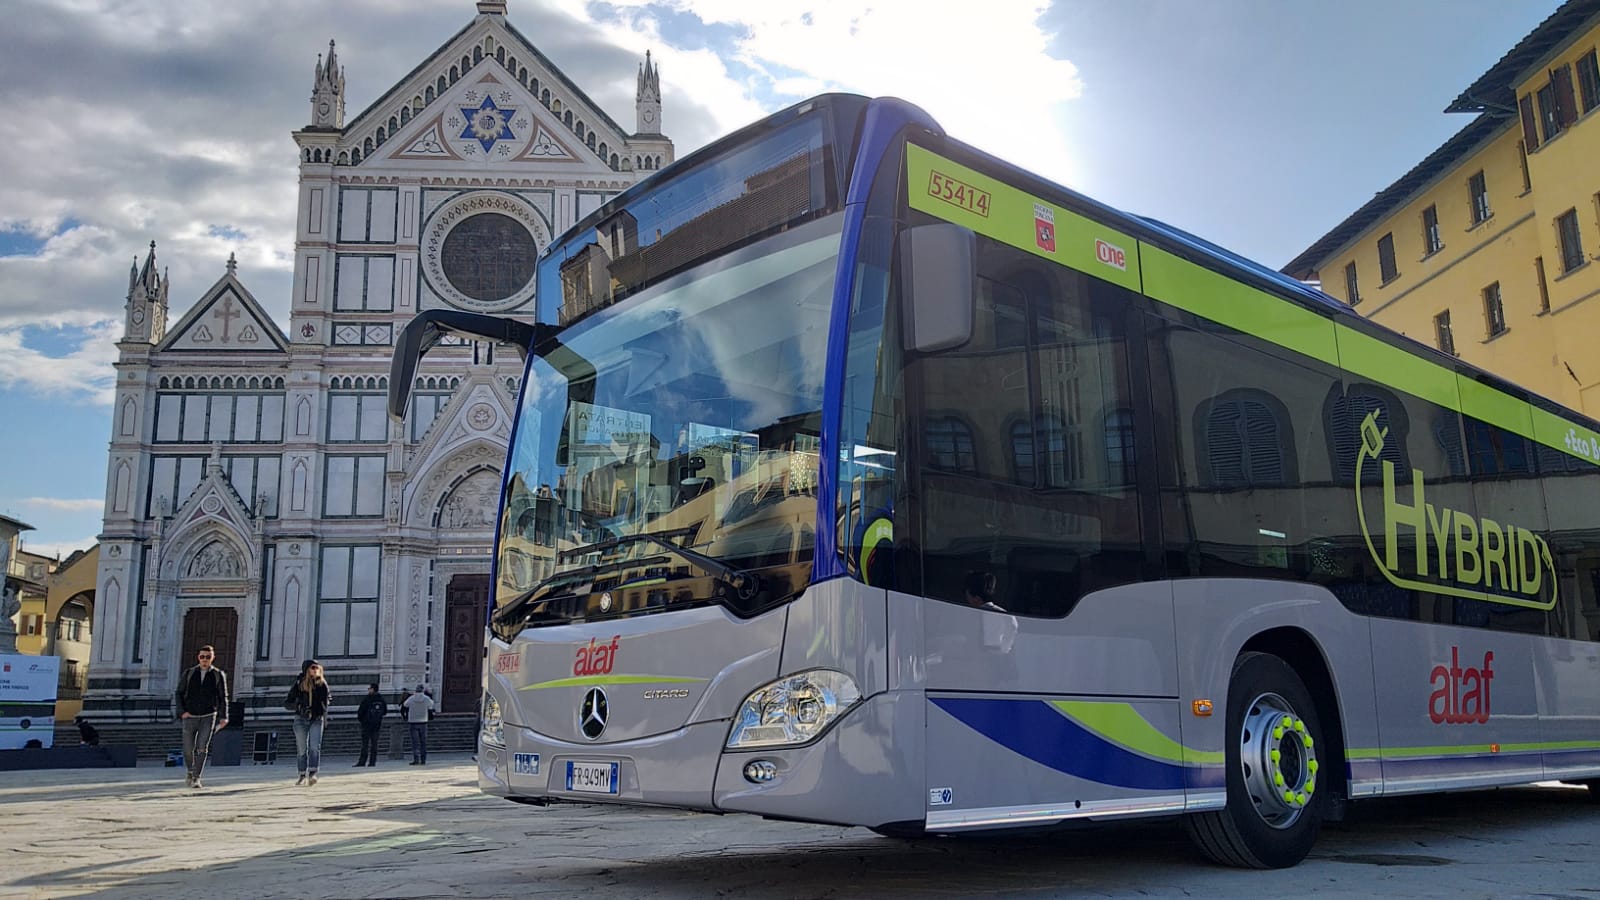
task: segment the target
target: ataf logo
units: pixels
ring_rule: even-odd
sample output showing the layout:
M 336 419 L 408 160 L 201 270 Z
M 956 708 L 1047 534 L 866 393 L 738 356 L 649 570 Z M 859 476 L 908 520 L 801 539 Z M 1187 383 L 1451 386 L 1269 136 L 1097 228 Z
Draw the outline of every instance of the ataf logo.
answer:
M 1459 661 L 1459 648 L 1452 646 L 1449 667 L 1442 664 L 1435 666 L 1431 672 L 1430 683 L 1434 689 L 1429 699 L 1429 718 L 1435 724 L 1483 724 L 1488 722 L 1491 714 L 1491 683 L 1494 676 L 1492 665 L 1495 654 L 1491 651 L 1485 652 L 1481 668 L 1468 667 L 1463 670 Z
M 573 668 L 573 676 L 588 676 L 609 674 L 613 671 L 621 635 L 614 635 L 608 644 L 601 643 L 595 638 L 591 638 L 589 644 L 578 648 Z

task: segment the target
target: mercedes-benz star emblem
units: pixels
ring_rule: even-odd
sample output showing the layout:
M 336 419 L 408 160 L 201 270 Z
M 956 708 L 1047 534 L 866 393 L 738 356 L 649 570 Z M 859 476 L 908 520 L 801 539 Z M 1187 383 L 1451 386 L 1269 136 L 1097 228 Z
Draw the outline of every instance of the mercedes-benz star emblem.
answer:
M 579 726 L 584 736 L 591 740 L 597 740 L 605 730 L 608 716 L 608 699 L 603 689 L 596 687 L 590 689 L 585 695 L 579 710 Z

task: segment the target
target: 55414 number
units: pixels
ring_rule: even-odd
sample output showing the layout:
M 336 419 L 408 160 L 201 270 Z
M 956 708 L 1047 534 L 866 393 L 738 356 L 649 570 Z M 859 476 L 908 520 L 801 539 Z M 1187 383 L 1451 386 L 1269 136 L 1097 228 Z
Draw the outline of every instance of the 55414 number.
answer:
M 931 172 L 928 190 L 930 196 L 986 218 L 990 211 L 991 194 L 935 170 Z

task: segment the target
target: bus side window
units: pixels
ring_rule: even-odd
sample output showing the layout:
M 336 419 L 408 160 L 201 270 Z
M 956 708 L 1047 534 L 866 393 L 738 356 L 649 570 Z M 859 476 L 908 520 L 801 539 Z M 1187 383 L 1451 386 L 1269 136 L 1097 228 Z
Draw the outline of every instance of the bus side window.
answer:
M 1140 505 L 1134 480 L 1133 394 L 1126 331 L 1135 295 L 1077 271 L 1041 263 L 1021 250 L 978 238 L 976 309 L 972 339 L 959 346 L 912 358 L 907 383 L 915 386 L 910 421 L 919 425 L 917 472 L 920 521 L 913 523 L 922 552 L 923 594 L 953 603 L 964 603 L 966 577 L 973 571 L 992 572 L 998 589 L 993 603 L 1016 615 L 1063 616 L 1089 591 L 1139 579 L 1142 560 Z

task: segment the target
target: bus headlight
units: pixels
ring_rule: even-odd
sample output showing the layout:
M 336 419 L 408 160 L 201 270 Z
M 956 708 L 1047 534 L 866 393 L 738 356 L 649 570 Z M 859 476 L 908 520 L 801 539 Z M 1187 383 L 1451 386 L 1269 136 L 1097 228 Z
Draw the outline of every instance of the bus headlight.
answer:
M 725 746 L 731 750 L 803 744 L 818 736 L 861 699 L 860 691 L 850 676 L 836 670 L 816 669 L 789 676 L 760 687 L 744 698 Z
M 504 735 L 504 730 L 500 705 L 492 693 L 485 692 L 482 713 L 482 720 L 480 736 L 483 743 L 501 747 L 505 746 Z

